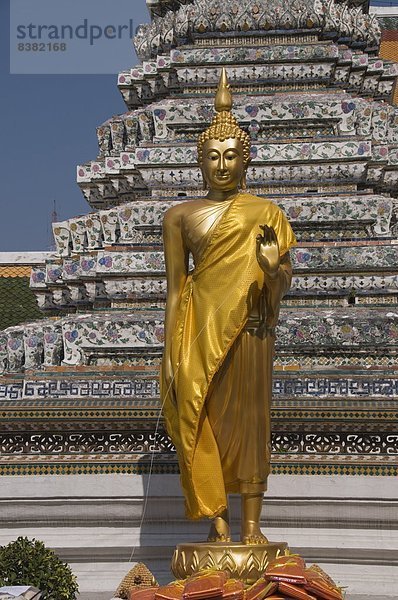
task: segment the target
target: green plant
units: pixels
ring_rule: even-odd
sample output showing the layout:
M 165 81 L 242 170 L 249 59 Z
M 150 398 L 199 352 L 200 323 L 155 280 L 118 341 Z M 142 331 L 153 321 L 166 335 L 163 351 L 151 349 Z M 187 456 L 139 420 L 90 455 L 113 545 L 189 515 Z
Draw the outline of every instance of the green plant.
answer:
M 19 537 L 16 541 L 0 548 L 0 586 L 8 585 L 30 585 L 39 588 L 43 593 L 42 600 L 75 600 L 78 589 L 76 578 L 69 566 L 58 558 L 53 551 L 45 547 L 43 542 L 25 537 Z

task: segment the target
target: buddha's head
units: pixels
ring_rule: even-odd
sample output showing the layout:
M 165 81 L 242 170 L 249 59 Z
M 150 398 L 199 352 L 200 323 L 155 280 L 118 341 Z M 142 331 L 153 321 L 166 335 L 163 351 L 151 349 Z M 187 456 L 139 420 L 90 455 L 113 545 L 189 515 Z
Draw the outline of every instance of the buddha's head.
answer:
M 206 189 L 224 192 L 235 191 L 240 185 L 244 190 L 246 186 L 246 173 L 250 158 L 250 149 L 251 143 L 249 135 L 241 129 L 236 119 L 231 113 L 232 105 L 232 96 L 230 92 L 225 69 L 223 68 L 215 101 L 216 114 L 209 128 L 200 135 L 198 142 L 198 159 Z

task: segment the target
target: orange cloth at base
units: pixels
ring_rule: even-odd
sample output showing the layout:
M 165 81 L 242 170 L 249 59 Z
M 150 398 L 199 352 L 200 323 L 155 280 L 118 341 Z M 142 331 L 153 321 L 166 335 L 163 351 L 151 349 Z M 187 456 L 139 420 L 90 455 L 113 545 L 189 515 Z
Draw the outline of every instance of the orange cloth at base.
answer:
M 189 578 L 185 583 L 183 595 L 183 600 L 205 600 L 208 598 L 213 598 L 222 597 L 224 586 L 228 578 L 228 574 L 223 571 L 213 571 L 211 572 L 207 572 L 199 573 Z

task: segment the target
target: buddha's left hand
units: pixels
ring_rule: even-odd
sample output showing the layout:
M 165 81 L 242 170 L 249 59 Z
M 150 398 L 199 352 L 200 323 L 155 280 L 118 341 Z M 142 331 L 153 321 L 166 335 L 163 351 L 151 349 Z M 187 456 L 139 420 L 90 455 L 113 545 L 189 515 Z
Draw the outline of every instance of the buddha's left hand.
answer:
M 275 230 L 267 225 L 263 225 L 259 228 L 263 230 L 263 235 L 259 234 L 256 238 L 256 252 L 257 260 L 261 268 L 268 277 L 272 279 L 275 278 L 278 272 L 280 263 L 280 257 L 278 241 Z

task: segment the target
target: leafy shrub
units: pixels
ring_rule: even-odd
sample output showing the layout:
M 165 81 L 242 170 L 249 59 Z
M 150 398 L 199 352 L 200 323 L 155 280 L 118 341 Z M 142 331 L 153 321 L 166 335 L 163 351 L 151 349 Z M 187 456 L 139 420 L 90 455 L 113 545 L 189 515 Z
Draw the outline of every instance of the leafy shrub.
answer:
M 0 548 L 0 586 L 25 585 L 35 586 L 43 591 L 42 600 L 75 600 L 78 589 L 76 578 L 69 566 L 58 558 L 53 551 L 45 547 L 42 541 L 30 540 L 26 537 L 19 537 L 16 541 Z

